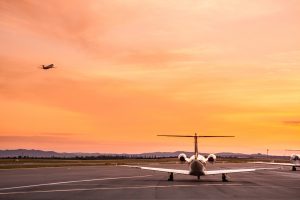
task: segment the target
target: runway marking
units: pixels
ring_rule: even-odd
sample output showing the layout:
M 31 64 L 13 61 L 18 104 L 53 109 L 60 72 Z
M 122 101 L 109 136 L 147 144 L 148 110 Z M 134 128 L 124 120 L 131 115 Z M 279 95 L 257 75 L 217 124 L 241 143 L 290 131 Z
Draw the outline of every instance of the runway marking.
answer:
M 282 172 L 275 171 L 271 172 L 274 173 L 289 177 L 294 178 L 295 178 L 299 179 L 300 175 L 300 174 L 291 172 L 290 173 L 288 172 Z
M 0 191 L 7 190 L 15 189 L 28 188 L 41 186 L 56 185 L 70 183 L 84 182 L 99 181 L 108 180 L 125 179 L 139 178 L 152 176 L 154 175 L 144 175 L 142 176 L 138 176 L 120 177 L 102 178 L 96 179 L 92 179 L 78 180 L 72 181 L 56 182 L 52 183 L 38 184 L 32 185 L 20 186 L 4 188 L 0 188 Z
M 105 165 L 94 165 L 90 166 L 80 165 L 70 165 L 68 166 L 60 166 L 50 167 L 52 166 L 46 167 L 43 166 L 39 167 L 32 167 L 16 168 L 4 169 L 0 169 L 0 171 L 3 170 L 12 170 L 10 171 L 17 170 L 36 170 L 47 169 L 51 168 L 50 169 L 54 168 L 56 169 L 65 168 L 69 170 L 70 169 L 75 169 L 81 167 L 101 167 Z
M 219 183 L 221 184 L 210 184 L 192 185 L 173 185 L 159 186 L 155 185 L 145 186 L 139 186 L 121 187 L 115 187 L 97 188 L 83 188 L 71 189 L 53 190 L 47 190 L 29 191 L 12 192 L 8 192 L 0 193 L 0 195 L 20 194 L 37 193 L 45 193 L 64 192 L 83 191 L 102 190 L 112 190 L 131 189 L 145 189 L 160 188 L 164 188 L 183 187 L 192 187 L 211 186 L 240 186 L 243 184 L 225 184 Z

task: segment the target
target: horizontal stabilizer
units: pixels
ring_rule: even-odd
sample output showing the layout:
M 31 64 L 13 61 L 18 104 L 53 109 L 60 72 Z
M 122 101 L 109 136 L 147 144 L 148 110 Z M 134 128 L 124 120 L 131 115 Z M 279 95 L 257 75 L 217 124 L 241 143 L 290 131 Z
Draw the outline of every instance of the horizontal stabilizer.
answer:
M 300 151 L 300 149 L 293 150 L 291 149 L 287 149 L 284 151 Z
M 220 135 L 222 136 L 212 135 L 156 135 L 158 136 L 173 137 L 189 137 L 193 138 L 198 137 L 206 137 L 204 138 L 213 137 L 236 137 L 234 136 L 228 136 Z

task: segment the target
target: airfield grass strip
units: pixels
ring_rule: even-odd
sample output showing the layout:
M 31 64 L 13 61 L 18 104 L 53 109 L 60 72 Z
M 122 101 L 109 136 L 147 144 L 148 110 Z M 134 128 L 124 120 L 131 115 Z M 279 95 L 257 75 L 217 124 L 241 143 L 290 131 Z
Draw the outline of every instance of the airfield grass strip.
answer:
M 52 167 L 85 166 L 96 166 L 119 165 L 124 165 L 155 164 L 175 164 L 180 163 L 177 158 L 172 158 L 150 159 L 123 159 L 101 160 L 84 160 L 56 159 L 52 159 L 46 158 L 44 159 L 0 159 L 0 169 L 10 169 L 31 168 Z M 245 163 L 255 161 L 261 161 L 270 162 L 271 160 L 264 159 L 240 158 L 221 158 L 217 160 L 217 163 Z M 287 162 L 287 160 L 274 160 L 274 162 Z

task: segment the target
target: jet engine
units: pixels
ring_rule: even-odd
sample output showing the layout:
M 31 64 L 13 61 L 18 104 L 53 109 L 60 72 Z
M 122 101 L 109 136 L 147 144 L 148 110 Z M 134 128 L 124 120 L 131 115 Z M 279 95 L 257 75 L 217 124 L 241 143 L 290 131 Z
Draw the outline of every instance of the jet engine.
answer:
M 295 154 L 291 155 L 291 156 L 290 160 L 293 161 L 300 161 L 300 156 L 296 154 Z
M 181 162 L 185 162 L 187 158 L 186 154 L 182 153 L 180 154 L 179 154 L 178 158 Z
M 211 154 L 207 156 L 207 162 L 211 163 L 212 164 L 216 162 L 216 155 L 212 154 Z

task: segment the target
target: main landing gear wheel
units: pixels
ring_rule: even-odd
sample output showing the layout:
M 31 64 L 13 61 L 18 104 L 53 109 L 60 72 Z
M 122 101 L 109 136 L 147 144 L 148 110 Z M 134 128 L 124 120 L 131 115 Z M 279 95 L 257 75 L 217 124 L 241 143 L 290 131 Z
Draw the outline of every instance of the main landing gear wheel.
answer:
M 292 171 L 296 171 L 296 166 L 293 166 L 292 169 Z
M 223 173 L 222 176 L 222 181 L 224 182 L 228 182 L 229 181 L 227 175 Z
M 198 180 L 200 180 L 200 176 L 197 176 Z
M 173 181 L 174 179 L 173 173 L 170 173 L 170 175 L 168 181 Z

